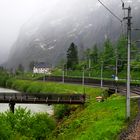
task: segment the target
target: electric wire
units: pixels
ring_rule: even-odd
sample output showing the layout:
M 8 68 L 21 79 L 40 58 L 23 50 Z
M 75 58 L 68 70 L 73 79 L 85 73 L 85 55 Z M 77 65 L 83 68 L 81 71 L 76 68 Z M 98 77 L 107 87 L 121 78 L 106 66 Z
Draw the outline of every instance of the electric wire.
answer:
M 124 3 L 123 0 L 120 1 L 123 3 Z
M 126 34 L 125 25 L 125 21 L 123 19 L 121 25 L 122 30 L 122 34 L 125 35 Z M 124 7 L 124 2 L 125 1 L 121 0 L 122 6 L 123 9 Z M 123 17 L 125 17 L 125 10 L 123 10 Z
M 109 9 L 104 3 L 99 0 L 97 1 L 99 1 L 101 5 L 103 5 L 105 9 L 106 9 L 117 19 L 122 23 L 122 20 Z
M 118 20 L 120 21 L 121 25 L 120 24 L 121 28 L 121 34 L 124 35 L 125 33 L 124 20 L 123 20 L 113 13 L 104 3 L 99 0 L 98 0 L 111 14 Z M 124 7 L 124 2 L 121 0 L 122 4 L 122 7 Z M 124 11 L 124 18 L 125 16 L 125 9 Z

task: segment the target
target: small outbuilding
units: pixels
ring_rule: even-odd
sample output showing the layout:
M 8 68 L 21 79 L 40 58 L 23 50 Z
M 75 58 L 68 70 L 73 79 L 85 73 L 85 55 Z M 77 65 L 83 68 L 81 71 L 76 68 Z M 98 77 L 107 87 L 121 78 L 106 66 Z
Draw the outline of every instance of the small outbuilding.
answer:
M 33 73 L 39 73 L 50 74 L 51 70 L 51 68 L 49 68 L 47 64 L 43 62 L 38 63 L 34 64 L 33 71 Z

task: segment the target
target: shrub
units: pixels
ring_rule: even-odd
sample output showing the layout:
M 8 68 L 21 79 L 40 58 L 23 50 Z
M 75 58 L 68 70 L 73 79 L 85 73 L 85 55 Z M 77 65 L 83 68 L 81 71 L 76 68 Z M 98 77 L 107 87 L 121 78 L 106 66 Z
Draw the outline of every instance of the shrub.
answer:
M 11 88 L 12 88 L 12 85 L 15 79 L 11 78 L 12 79 L 8 79 L 6 82 L 6 87 Z
M 0 76 L 0 86 L 2 87 L 6 87 L 6 81 L 7 81 L 9 77 L 6 75 L 2 76 Z
M 63 118 L 64 116 L 68 116 L 70 112 L 70 107 L 67 105 L 55 105 L 54 110 L 54 114 L 56 118 L 57 120 L 58 118 L 58 120 Z
M 46 136 L 50 134 L 55 127 L 55 125 L 54 121 L 50 118 L 49 118 L 47 114 L 43 113 L 45 114 L 37 114 L 32 117 L 32 135 L 33 135 L 35 139 L 40 139 L 44 140 L 42 139 L 46 138 Z
M 13 84 L 13 86 L 12 87 L 20 91 L 26 92 L 28 88 L 30 85 L 30 81 L 22 80 L 16 80 Z
M 30 85 L 27 90 L 28 93 L 40 93 L 40 92 L 42 88 L 42 84 L 38 82 L 31 82 Z
M 47 135 L 49 135 L 55 127 L 55 121 L 48 116 L 49 115 L 45 113 L 43 114 L 31 114 L 31 112 L 19 107 L 19 108 L 15 110 L 15 114 L 14 115 L 11 111 L 10 113 L 9 111 L 2 114 L 0 114 L 0 124 L 1 122 L 0 129 L 0 135 L 1 139 L 5 140 L 9 139 L 10 135 L 13 139 L 21 137 L 27 139 L 45 139 Z
M 8 123 L 5 118 L 1 113 L 0 116 L 0 139 L 3 140 L 9 140 L 9 139 L 13 132 L 11 127 L 9 123 Z

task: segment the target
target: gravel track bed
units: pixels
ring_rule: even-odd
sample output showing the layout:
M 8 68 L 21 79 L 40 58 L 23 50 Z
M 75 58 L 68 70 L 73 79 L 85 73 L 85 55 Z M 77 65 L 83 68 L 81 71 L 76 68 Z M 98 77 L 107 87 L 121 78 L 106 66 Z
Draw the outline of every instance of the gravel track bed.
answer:
M 127 130 L 121 133 L 119 137 L 120 140 L 140 140 L 140 98 L 138 101 L 139 112 L 135 119 L 132 121 Z

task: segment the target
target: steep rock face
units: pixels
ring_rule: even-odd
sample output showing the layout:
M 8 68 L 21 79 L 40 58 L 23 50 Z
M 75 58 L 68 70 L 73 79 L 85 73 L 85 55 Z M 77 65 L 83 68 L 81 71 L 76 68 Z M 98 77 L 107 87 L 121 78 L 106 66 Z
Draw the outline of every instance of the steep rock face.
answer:
M 59 2 L 49 10 L 46 9 L 46 11 L 41 13 L 36 17 L 34 17 L 23 26 L 20 32 L 19 36 L 12 49 L 7 64 L 8 67 L 17 67 L 21 63 L 27 68 L 31 61 L 42 61 L 46 62 L 51 66 L 56 64 L 63 58 L 65 58 L 67 49 L 73 41 L 78 47 L 80 54 L 86 48 L 92 47 L 95 43 L 100 44 L 108 37 L 115 41 L 121 33 L 122 27 L 119 21 L 115 18 L 101 5 L 95 0 L 71 0 L 70 2 L 64 1 Z M 104 0 L 103 2 L 116 14 L 121 18 L 123 18 L 123 12 L 121 9 L 121 1 L 112 1 Z M 134 10 L 133 14 L 135 18 L 138 17 L 140 6 L 140 1 L 136 0 L 135 3 L 131 3 Z

